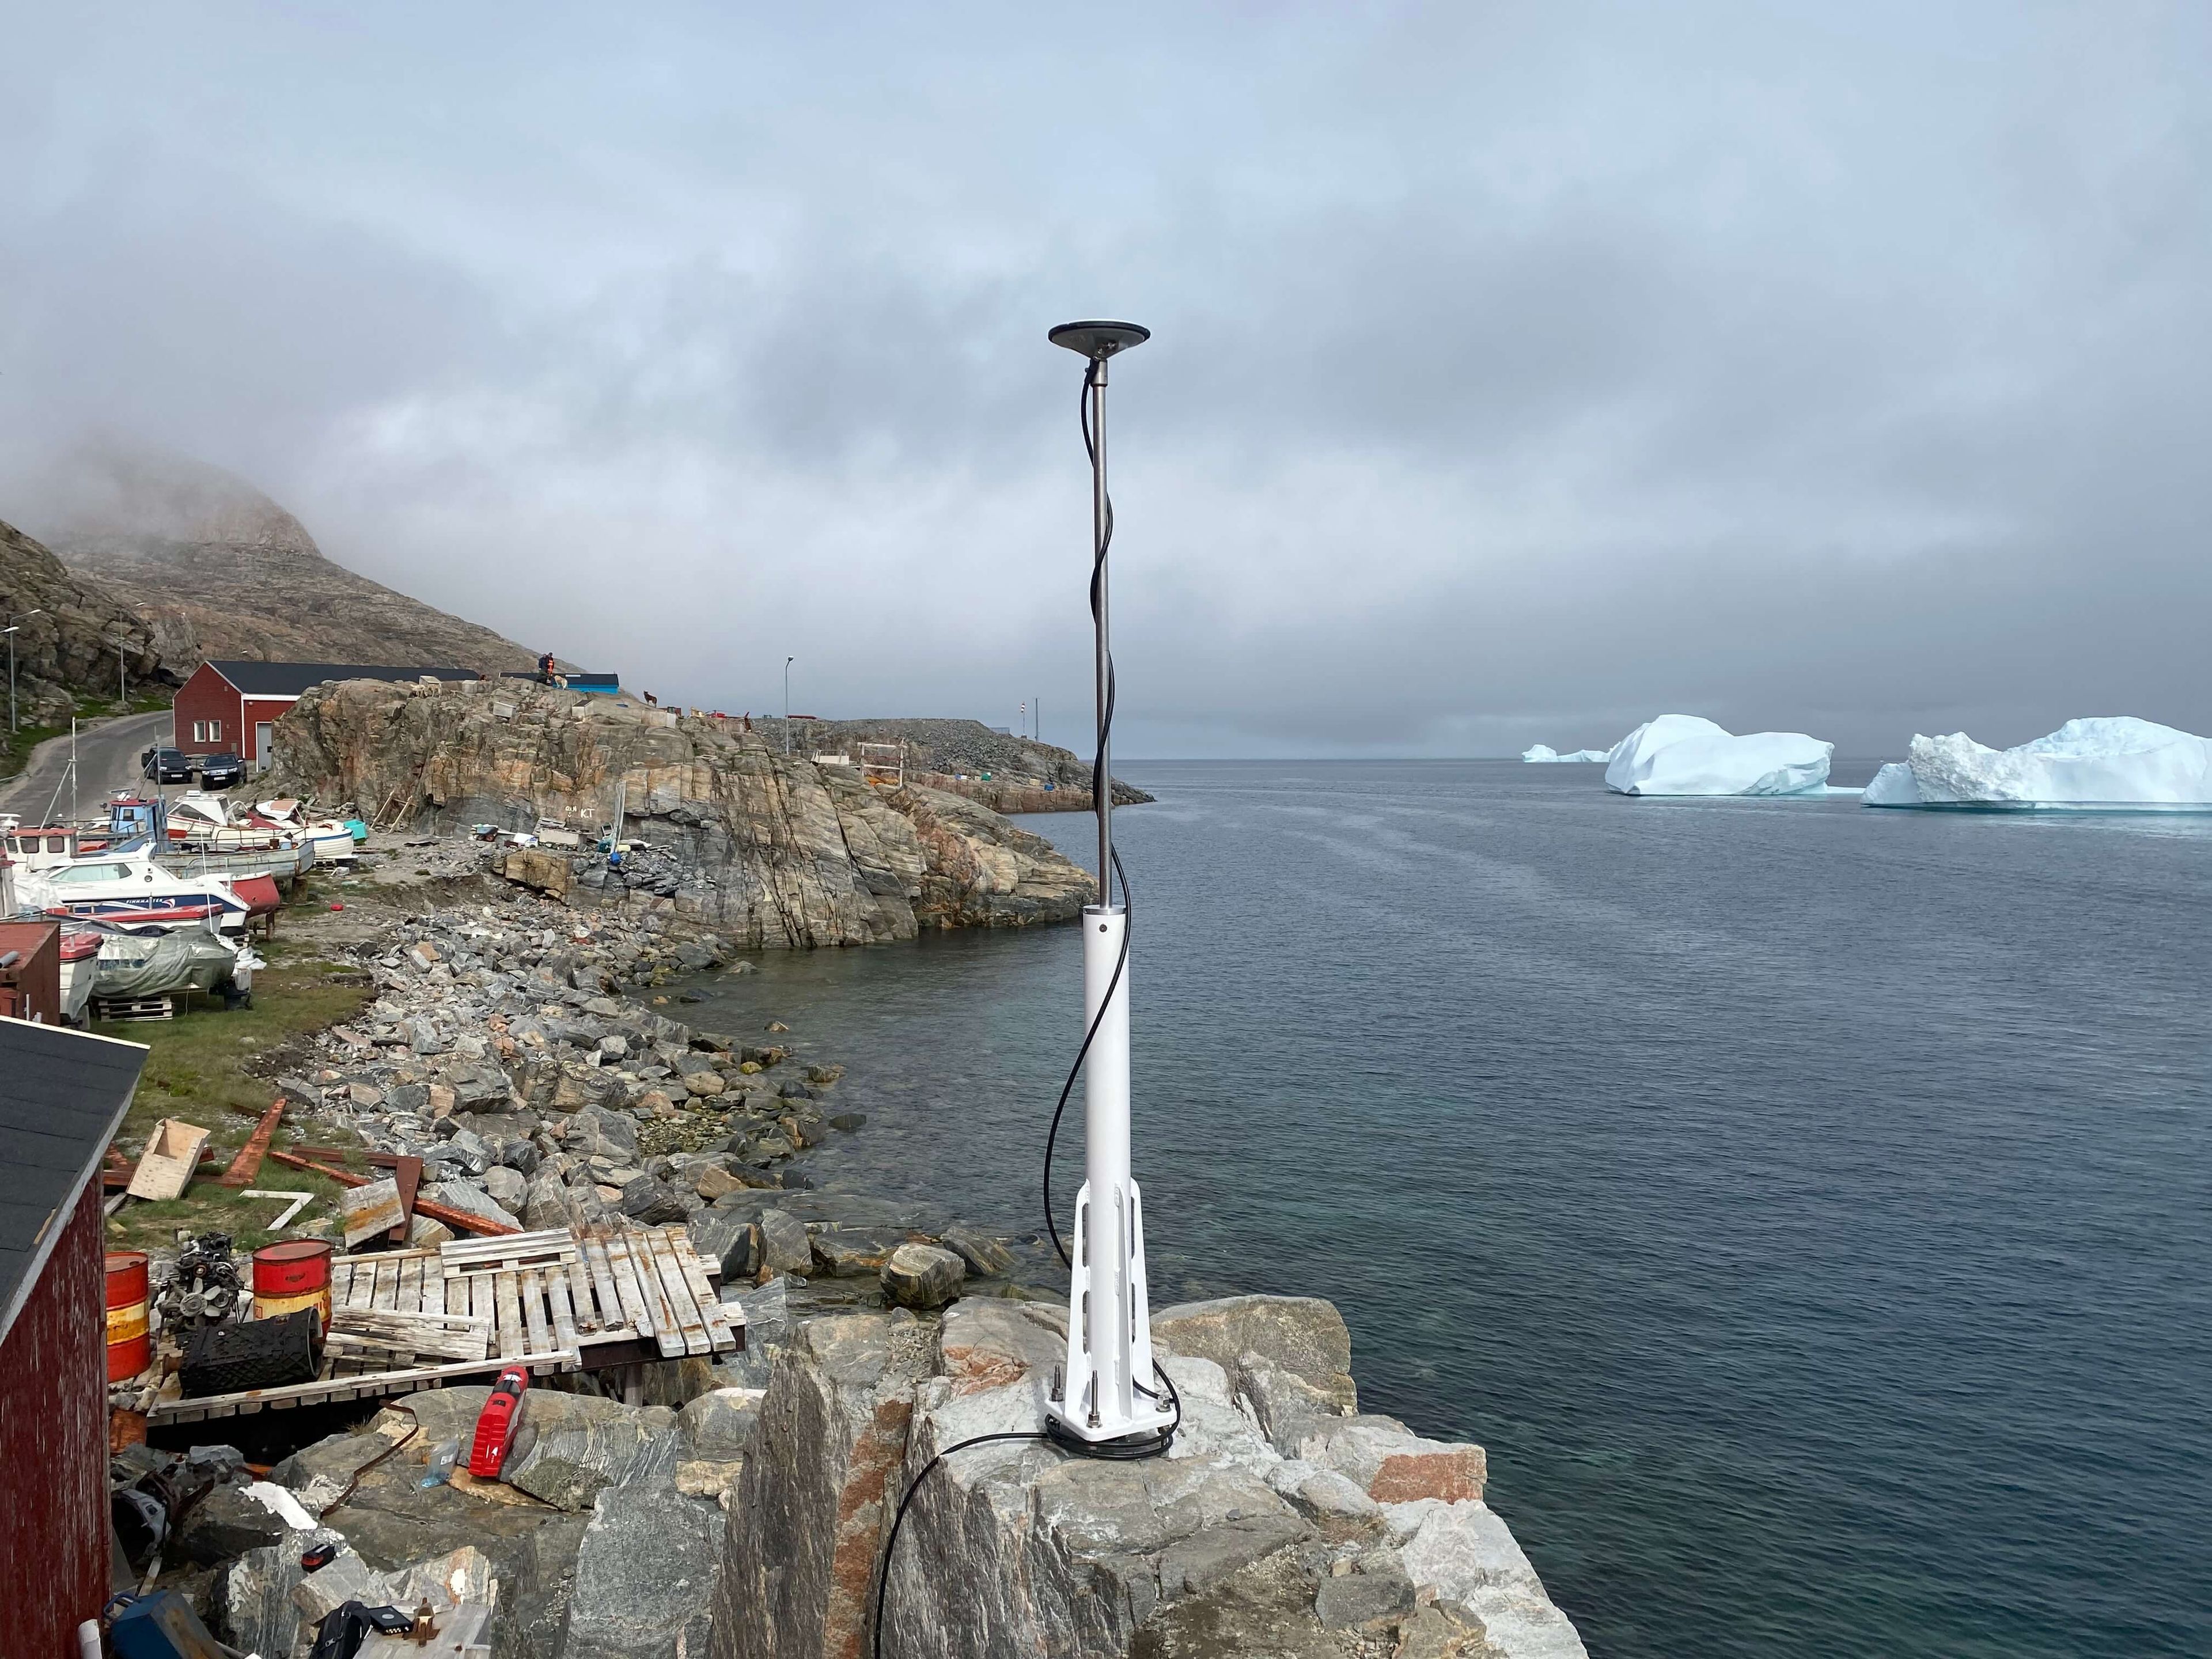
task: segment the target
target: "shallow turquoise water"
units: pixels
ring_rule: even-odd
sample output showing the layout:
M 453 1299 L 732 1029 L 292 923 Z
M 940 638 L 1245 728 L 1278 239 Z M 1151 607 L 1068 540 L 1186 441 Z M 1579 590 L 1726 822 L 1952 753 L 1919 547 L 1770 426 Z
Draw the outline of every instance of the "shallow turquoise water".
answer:
M 1133 951 L 1138 1173 L 1145 1187 L 1156 1300 L 1255 1288 L 1330 1295 L 1346 1310 L 1366 1402 L 1491 1449 L 1492 1497 L 1599 1656 L 2212 1653 L 2212 823 L 1874 812 L 1850 801 L 1634 802 L 1605 793 L 1595 767 L 1189 763 L 1125 766 L 1160 802 L 1115 817 L 1139 905 Z M 1078 1029 L 1078 939 L 1058 930 L 764 959 L 761 974 L 719 981 L 697 1024 L 791 1021 L 799 1039 L 849 1063 L 846 1095 L 872 1122 L 814 1168 L 823 1184 L 914 1192 L 1001 1227 L 1034 1228 L 1043 1125 Z M 1028 820 L 1081 858 L 1089 818 Z M 1061 1209 L 1080 1178 L 1079 1134 L 1063 1148 Z

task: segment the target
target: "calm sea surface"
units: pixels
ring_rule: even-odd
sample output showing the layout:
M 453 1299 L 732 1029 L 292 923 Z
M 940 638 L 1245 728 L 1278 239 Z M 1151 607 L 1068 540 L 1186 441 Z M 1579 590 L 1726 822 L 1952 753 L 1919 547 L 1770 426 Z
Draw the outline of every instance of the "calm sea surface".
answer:
M 1596 767 L 1470 763 L 1129 763 L 1121 769 L 1160 799 L 1115 817 L 1134 888 L 1135 1131 L 1156 1303 L 1248 1289 L 1328 1295 L 1346 1312 L 1365 1403 L 1490 1449 L 1494 1502 L 1598 1656 L 2212 1654 L 2212 819 L 1940 815 L 1863 810 L 1854 800 L 1646 803 L 1607 794 Z M 849 1064 L 843 1095 L 871 1123 L 811 1166 L 823 1186 L 910 1192 L 1006 1230 L 1032 1230 L 1046 1117 L 1079 1029 L 1079 938 L 1061 929 L 763 959 L 760 974 L 716 981 L 697 1024 L 788 1020 L 804 1046 Z M 1079 1092 L 1060 1167 L 1063 1211 L 1081 1176 Z M 1082 858 L 1091 819 L 1025 820 Z

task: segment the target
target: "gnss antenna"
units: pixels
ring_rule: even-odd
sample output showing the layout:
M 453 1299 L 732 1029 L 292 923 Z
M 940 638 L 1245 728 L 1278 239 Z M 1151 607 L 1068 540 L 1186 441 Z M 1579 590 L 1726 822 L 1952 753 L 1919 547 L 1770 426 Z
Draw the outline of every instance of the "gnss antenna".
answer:
M 1110 736 L 1115 696 L 1109 624 L 1109 556 L 1115 523 L 1108 489 L 1104 407 L 1109 359 L 1149 339 L 1149 330 L 1127 322 L 1082 320 L 1050 330 L 1050 341 L 1085 357 L 1082 423 L 1092 473 L 1093 559 L 1090 599 L 1094 619 L 1097 729 L 1092 788 L 1099 842 L 1097 902 L 1083 910 L 1085 1038 L 1077 1065 L 1085 1066 L 1086 1179 L 1076 1200 L 1066 1359 L 1060 1394 L 1048 1406 L 1048 1429 L 1054 1437 L 1096 1447 L 1110 1443 L 1154 1443 L 1171 1429 L 1176 1413 L 1158 1392 L 1151 1344 L 1140 1194 L 1131 1172 L 1127 885 L 1121 880 L 1121 903 L 1113 902 L 1119 864 L 1112 844 Z

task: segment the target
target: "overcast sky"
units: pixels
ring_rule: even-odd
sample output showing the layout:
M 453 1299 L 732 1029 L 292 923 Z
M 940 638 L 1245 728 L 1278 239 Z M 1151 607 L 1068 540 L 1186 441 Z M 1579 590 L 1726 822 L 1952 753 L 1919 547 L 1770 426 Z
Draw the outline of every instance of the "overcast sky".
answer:
M 790 653 L 796 707 L 827 715 L 964 714 L 1006 725 L 1041 693 L 1047 737 L 1077 745 L 1087 716 L 1087 491 L 1075 414 L 1080 364 L 1042 337 L 1071 316 L 1131 316 L 1157 337 L 1113 371 L 1122 755 L 1477 754 L 1604 743 L 1667 709 L 1832 738 L 1851 754 L 1897 753 L 1916 729 L 2016 743 L 2076 714 L 2135 714 L 2210 732 L 2212 7 L 2115 3 L 1300 6 L 188 4 L 13 7 L 0 80 L 0 517 L 30 519 L 46 452 L 93 428 L 175 447 L 246 476 L 295 511 L 338 562 L 516 637 L 684 702 L 774 711 Z

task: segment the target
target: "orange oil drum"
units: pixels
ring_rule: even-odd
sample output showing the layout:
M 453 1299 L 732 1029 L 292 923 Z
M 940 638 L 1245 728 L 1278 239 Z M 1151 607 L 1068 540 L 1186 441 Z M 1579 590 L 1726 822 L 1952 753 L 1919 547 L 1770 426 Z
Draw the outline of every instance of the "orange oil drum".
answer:
M 253 1252 L 252 1261 L 254 1318 L 270 1318 L 311 1307 L 318 1311 L 319 1331 L 328 1331 L 331 1312 L 331 1275 L 333 1247 L 327 1240 L 295 1240 L 261 1247 Z
M 149 1258 L 143 1251 L 111 1252 L 105 1255 L 107 1374 L 110 1383 L 137 1377 L 147 1369 L 151 1358 L 149 1324 Z

